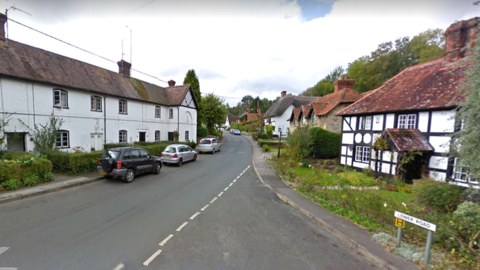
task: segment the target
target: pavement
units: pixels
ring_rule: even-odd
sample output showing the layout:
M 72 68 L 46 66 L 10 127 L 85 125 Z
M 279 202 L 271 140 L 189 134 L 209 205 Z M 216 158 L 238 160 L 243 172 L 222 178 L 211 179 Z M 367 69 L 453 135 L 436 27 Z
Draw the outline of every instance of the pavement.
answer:
M 370 263 L 378 268 L 391 270 L 402 269 L 419 269 L 419 267 L 411 262 L 387 251 L 372 239 L 371 235 L 365 230 L 359 227 L 353 223 L 333 213 L 304 197 L 295 191 L 276 174 L 273 168 L 266 160 L 273 154 L 263 152 L 260 146 L 249 136 L 243 136 L 250 141 L 253 147 L 252 166 L 256 174 L 263 184 L 279 197 L 283 201 L 299 211 L 311 219 L 318 225 L 339 239 L 366 259 Z M 48 183 L 44 183 L 33 187 L 24 188 L 19 190 L 0 193 L 0 203 L 3 203 L 39 195 L 103 180 L 104 178 L 96 172 L 79 176 L 55 175 L 54 180 Z

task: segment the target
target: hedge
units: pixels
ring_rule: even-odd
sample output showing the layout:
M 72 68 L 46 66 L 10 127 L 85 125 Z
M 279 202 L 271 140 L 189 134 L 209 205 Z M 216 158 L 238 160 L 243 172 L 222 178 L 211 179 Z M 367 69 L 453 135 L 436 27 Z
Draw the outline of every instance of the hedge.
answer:
M 310 129 L 311 136 L 312 142 L 312 154 L 314 158 L 329 159 L 336 158 L 340 156 L 341 141 L 341 134 L 331 132 L 321 128 L 315 127 Z
M 53 168 L 53 173 L 62 173 L 70 175 L 76 175 L 89 173 L 97 170 L 98 159 L 102 156 L 103 151 L 99 151 L 88 153 L 79 153 L 71 154 L 64 152 L 58 151 L 47 154 L 47 158 L 52 162 Z
M 198 126 L 197 129 L 197 137 L 204 137 L 208 135 L 208 131 L 207 128 L 206 128 L 202 126 Z
M 275 141 L 269 140 L 259 139 L 258 142 L 263 149 L 264 144 L 265 145 L 267 145 L 271 148 L 278 148 L 279 146 L 279 141 Z M 282 145 L 281 143 L 280 148 L 284 148 L 284 145 L 282 141 Z
M 41 181 L 51 181 L 50 177 L 46 177 L 52 172 L 52 164 L 49 160 L 42 157 L 33 157 L 29 159 L 5 160 L 0 160 L 0 183 L 11 179 L 15 179 L 20 180 L 32 175 L 37 175 Z

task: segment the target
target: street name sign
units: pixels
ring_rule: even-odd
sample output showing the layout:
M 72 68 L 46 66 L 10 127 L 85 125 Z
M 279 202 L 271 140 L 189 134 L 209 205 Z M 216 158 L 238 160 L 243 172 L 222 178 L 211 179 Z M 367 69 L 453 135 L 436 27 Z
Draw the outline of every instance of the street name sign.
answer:
M 394 216 L 397 218 L 404 220 L 408 222 L 424 228 L 434 232 L 436 231 L 436 225 L 417 218 L 412 216 L 410 216 L 401 212 L 395 211 Z

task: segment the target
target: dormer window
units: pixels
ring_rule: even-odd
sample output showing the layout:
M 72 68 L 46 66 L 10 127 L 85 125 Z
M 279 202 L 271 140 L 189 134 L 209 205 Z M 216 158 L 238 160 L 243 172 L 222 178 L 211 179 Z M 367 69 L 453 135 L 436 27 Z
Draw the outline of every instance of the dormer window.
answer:
M 63 108 L 68 108 L 68 92 L 64 90 L 56 89 L 54 89 L 53 92 L 53 105 L 54 107 Z

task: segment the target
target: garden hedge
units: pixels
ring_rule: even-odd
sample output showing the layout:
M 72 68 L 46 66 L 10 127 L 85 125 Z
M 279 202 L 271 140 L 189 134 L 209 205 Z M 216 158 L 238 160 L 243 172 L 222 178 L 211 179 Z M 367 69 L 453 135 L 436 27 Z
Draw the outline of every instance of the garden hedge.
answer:
M 11 179 L 15 179 L 19 180 L 32 175 L 38 175 L 41 181 L 43 181 L 45 176 L 51 174 L 52 170 L 52 164 L 49 160 L 42 157 L 33 157 L 28 159 L 4 160 L 0 160 L 0 183 Z
M 310 129 L 312 148 L 312 154 L 314 158 L 326 159 L 330 159 L 339 157 L 341 148 L 341 134 L 331 132 L 321 128 L 315 127 Z

